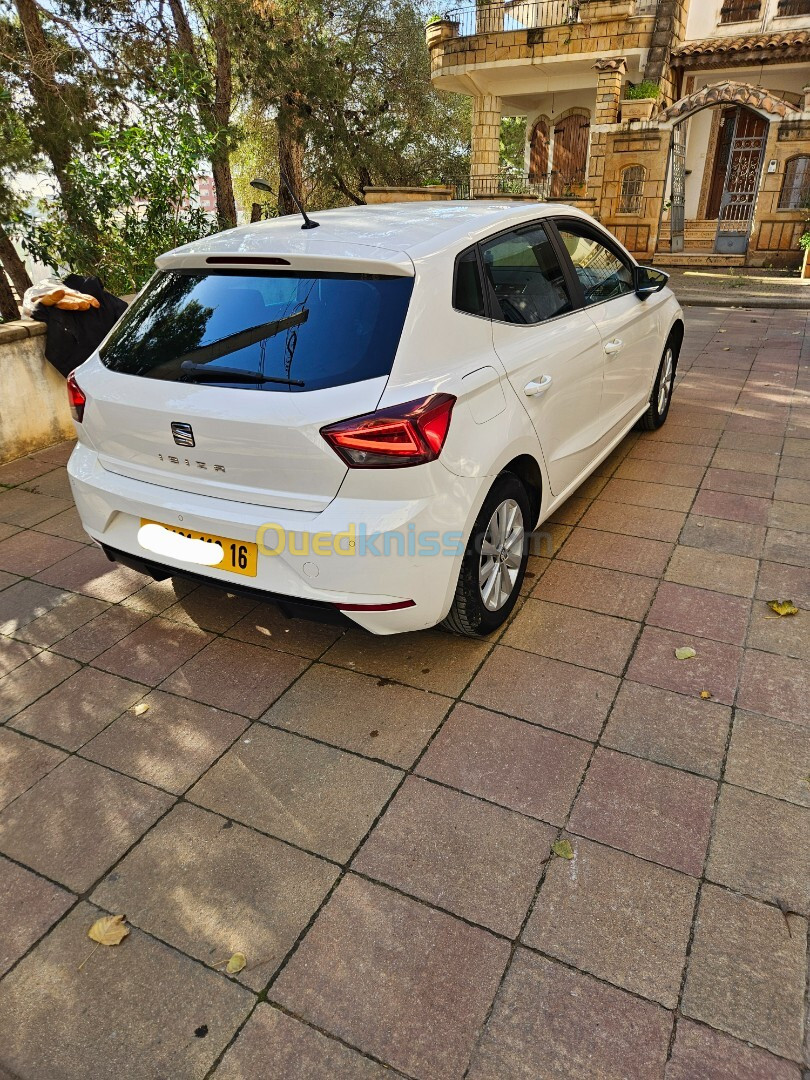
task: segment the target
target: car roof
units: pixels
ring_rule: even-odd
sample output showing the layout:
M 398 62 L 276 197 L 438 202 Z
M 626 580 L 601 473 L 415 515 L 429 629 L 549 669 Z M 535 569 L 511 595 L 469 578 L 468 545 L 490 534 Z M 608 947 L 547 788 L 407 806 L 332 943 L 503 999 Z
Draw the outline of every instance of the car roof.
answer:
M 211 235 L 178 248 L 157 259 L 159 267 L 197 264 L 202 256 L 259 256 L 288 255 L 306 258 L 344 259 L 398 266 L 447 250 L 460 247 L 492 232 L 560 212 L 592 220 L 588 215 L 566 204 L 480 200 L 407 202 L 357 206 L 309 212 L 319 224 L 318 229 L 302 230 L 302 217 L 296 214 L 247 225 Z

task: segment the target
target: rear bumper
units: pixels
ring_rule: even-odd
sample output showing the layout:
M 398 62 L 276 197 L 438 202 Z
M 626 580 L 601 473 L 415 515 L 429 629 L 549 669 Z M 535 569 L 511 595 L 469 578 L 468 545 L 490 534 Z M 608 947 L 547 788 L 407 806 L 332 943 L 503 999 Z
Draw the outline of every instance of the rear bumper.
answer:
M 436 468 L 432 495 L 417 499 L 362 499 L 339 496 L 321 513 L 279 510 L 204 496 L 146 483 L 103 470 L 93 449 L 79 443 L 67 465 L 72 491 L 85 529 L 113 559 L 134 566 L 155 577 L 179 575 L 276 602 L 292 613 L 341 620 L 347 618 L 379 635 L 429 628 L 447 614 L 456 584 L 464 541 L 477 511 L 481 481 L 452 478 L 437 461 L 423 468 Z M 137 535 L 142 518 L 260 544 L 256 577 L 248 577 L 152 554 L 139 545 Z M 372 611 L 356 610 L 357 606 L 394 606 L 412 600 L 412 606 Z M 341 615 L 342 605 L 355 607 Z

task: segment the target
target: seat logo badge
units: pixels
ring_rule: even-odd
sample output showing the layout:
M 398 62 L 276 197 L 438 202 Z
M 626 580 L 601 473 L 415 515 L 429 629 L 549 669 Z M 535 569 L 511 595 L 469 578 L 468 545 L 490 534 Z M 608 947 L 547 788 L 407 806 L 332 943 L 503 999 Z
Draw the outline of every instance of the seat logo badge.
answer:
M 174 440 L 177 445 L 187 447 L 195 447 L 195 441 L 193 431 L 190 424 L 181 422 L 171 422 L 171 428 Z

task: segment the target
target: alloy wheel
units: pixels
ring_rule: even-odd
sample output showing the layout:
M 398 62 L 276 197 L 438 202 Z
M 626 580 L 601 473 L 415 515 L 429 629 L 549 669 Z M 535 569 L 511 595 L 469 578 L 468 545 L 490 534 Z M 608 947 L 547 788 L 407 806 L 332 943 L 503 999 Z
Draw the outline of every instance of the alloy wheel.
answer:
M 659 385 L 657 408 L 659 417 L 663 414 L 667 406 L 668 401 L 671 394 L 674 376 L 674 357 L 672 347 L 667 347 L 662 362 L 661 378 Z
M 497 506 L 491 517 L 484 534 L 479 565 L 479 588 L 484 606 L 490 611 L 497 611 L 507 602 L 515 587 L 522 560 L 525 531 L 522 511 L 517 502 L 508 498 Z

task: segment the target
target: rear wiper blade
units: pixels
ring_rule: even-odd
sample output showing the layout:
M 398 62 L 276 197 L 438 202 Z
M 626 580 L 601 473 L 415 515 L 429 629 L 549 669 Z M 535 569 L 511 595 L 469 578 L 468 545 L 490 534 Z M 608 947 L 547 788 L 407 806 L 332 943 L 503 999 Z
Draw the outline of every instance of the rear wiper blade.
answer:
M 180 371 L 189 376 L 188 381 L 201 382 L 234 382 L 252 384 L 274 383 L 301 387 L 305 386 L 305 381 L 271 376 L 240 369 L 219 367 L 213 368 L 186 360 L 181 363 Z

